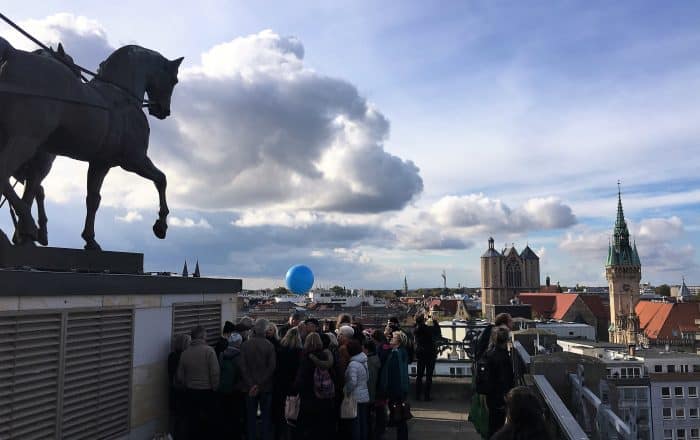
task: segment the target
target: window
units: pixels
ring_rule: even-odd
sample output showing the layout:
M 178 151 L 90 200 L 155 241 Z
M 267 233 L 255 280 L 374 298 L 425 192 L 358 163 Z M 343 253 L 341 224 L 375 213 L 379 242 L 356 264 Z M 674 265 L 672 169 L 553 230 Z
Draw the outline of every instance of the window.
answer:
M 675 372 L 675 365 L 667 365 L 667 371 L 668 373 L 672 373 Z
M 685 408 L 683 407 L 679 407 L 675 409 L 675 418 L 678 419 L 685 419 Z
M 688 397 L 694 398 L 697 397 L 697 387 L 695 386 L 689 386 L 688 389 Z
M 699 409 L 697 408 L 689 408 L 689 418 L 693 419 L 697 419 L 698 417 L 698 413 Z
M 672 412 L 671 408 L 665 407 L 662 410 L 663 419 L 665 420 L 669 420 L 672 419 Z
M 661 373 L 662 371 L 662 365 L 655 365 L 654 368 L 654 372 L 657 373 Z
M 418 367 L 414 366 L 409 367 L 411 368 L 411 373 L 412 375 L 416 375 L 417 373 L 417 368 Z
M 666 440 L 673 440 L 673 430 L 671 429 L 664 429 L 663 432 L 663 439 Z
M 674 393 L 675 397 L 680 398 L 684 397 L 683 388 L 682 386 L 679 386 L 674 388 Z
M 693 372 L 696 373 L 700 372 L 700 365 L 696 365 L 698 364 L 694 365 L 693 366 Z
M 686 430 L 684 429 L 677 429 L 676 432 L 676 439 L 679 440 L 685 440 L 686 438 Z
M 679 365 L 680 371 L 680 372 L 684 372 L 685 373 L 689 372 L 689 370 L 688 365 L 681 365 L 680 367 Z
M 690 436 L 691 440 L 700 440 L 700 429 L 696 428 L 691 428 L 690 431 Z
M 668 399 L 671 397 L 670 392 L 670 388 L 668 387 L 663 387 L 662 386 L 661 391 L 662 398 L 667 399 Z

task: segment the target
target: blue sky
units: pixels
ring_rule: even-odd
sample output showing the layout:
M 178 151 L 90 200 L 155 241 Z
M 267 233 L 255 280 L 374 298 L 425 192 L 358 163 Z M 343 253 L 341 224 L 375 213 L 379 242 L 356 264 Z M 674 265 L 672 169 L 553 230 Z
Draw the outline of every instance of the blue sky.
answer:
M 1 10 L 50 43 L 62 42 L 77 61 L 93 68 L 114 48 L 133 43 L 157 50 L 171 59 L 185 55 L 169 121 L 152 120 L 151 155 L 168 175 L 172 216 L 168 239 L 159 242 L 149 231 L 158 206 L 151 185 L 114 170 L 107 179 L 97 226 L 98 239 L 105 249 L 143 251 L 149 270 L 179 270 L 183 261 L 199 258 L 204 274 L 243 277 L 248 287 L 279 285 L 287 266 L 300 262 L 310 264 L 323 284 L 339 283 L 355 287 L 400 288 L 405 274 L 411 287 L 438 286 L 444 268 L 451 286 L 479 284 L 479 258 L 490 234 L 499 243 L 529 244 L 541 257 L 542 274 L 566 284 L 605 284 L 602 266 L 615 215 L 617 180 L 622 180 L 624 209 L 642 255 L 643 281 L 677 283 L 684 274 L 689 283 L 700 284 L 697 260 L 700 190 L 695 153 L 700 134 L 700 29 L 700 6 L 695 2 L 441 2 L 439 7 L 423 2 L 299 2 L 293 3 L 207 2 L 125 2 L 49 1 L 38 3 L 9 1 Z M 62 159 L 46 181 L 52 245 L 79 247 L 83 212 L 85 166 Z M 32 48 L 10 29 L 0 26 L 0 34 L 18 47 Z M 0 229 L 9 230 L 9 216 L 0 216 Z

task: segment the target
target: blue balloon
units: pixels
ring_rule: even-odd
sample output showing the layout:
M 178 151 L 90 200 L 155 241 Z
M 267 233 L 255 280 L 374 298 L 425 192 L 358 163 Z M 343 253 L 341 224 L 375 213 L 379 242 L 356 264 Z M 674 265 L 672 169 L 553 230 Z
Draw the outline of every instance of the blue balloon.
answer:
M 314 281 L 314 275 L 310 268 L 305 265 L 295 265 L 288 270 L 285 276 L 287 288 L 292 292 L 299 295 L 305 294 L 312 288 Z

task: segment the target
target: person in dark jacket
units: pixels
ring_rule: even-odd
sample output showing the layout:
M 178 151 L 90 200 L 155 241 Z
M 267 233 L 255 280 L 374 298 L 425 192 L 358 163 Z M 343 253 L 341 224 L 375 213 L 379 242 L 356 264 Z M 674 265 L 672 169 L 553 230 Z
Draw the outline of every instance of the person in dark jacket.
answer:
M 505 328 L 497 327 L 495 331 L 495 336 L 492 348 L 488 351 L 486 355 L 488 375 L 488 392 L 485 396 L 489 414 L 489 438 L 503 426 L 505 419 L 505 397 L 512 387 L 513 389 L 514 377 L 511 358 L 508 349 L 509 331 Z
M 244 395 L 240 392 L 241 370 L 241 363 L 240 349 L 242 342 L 242 336 L 235 332 L 229 336 L 227 348 L 219 355 L 220 375 L 220 380 L 217 394 L 219 406 L 218 407 L 219 412 L 217 421 L 219 426 L 218 437 L 221 438 L 231 439 L 239 433 L 241 429 L 240 423 L 241 419 L 236 416 L 242 413 L 244 409 Z
M 542 405 L 538 396 L 526 387 L 521 386 L 512 389 L 506 396 L 507 416 L 507 421 L 505 425 L 491 437 L 491 440 L 550 440 L 551 436 L 548 430 Z
M 405 333 L 401 331 L 394 331 L 392 335 L 391 344 L 391 351 L 384 366 L 380 374 L 379 389 L 382 395 L 386 396 L 389 401 L 398 403 L 406 401 L 409 387 L 408 368 L 408 355 L 405 347 L 408 345 L 408 339 Z M 406 420 L 400 422 L 396 425 L 397 435 L 397 440 L 408 440 L 408 430 Z
M 230 321 L 226 321 L 222 330 L 222 334 L 217 341 L 214 348 L 217 358 L 218 358 L 223 351 L 226 350 L 229 344 L 229 339 L 230 335 L 234 332 L 235 328 L 234 324 Z
M 303 313 L 299 311 L 293 311 L 288 318 L 288 322 L 278 327 L 279 339 L 283 338 L 290 329 L 298 326 L 303 321 L 304 317 Z
M 294 395 L 292 389 L 299 367 L 303 347 L 298 328 L 293 326 L 286 333 L 278 345 L 277 350 L 274 391 L 273 400 L 273 420 L 275 424 L 275 439 L 279 439 L 288 438 L 291 430 L 287 427 L 284 411 L 284 407 L 287 396 Z
M 477 360 L 481 358 L 488 351 L 492 344 L 494 334 L 493 330 L 498 327 L 512 330 L 513 326 L 513 320 L 510 314 L 506 313 L 500 313 L 495 318 L 494 324 L 486 327 L 479 336 L 477 341 L 474 355 L 474 359 Z
M 436 341 L 440 336 L 440 330 L 433 320 L 433 325 L 427 326 L 425 320 L 425 315 L 420 312 L 415 316 L 416 325 L 414 331 L 417 365 L 416 388 L 416 400 L 421 400 L 422 396 L 426 402 L 431 400 L 430 394 L 437 353 Z M 425 375 L 425 388 L 423 388 L 423 378 Z
M 370 397 L 369 408 L 369 439 L 376 440 L 377 410 L 376 402 L 377 400 L 377 387 L 381 366 L 381 362 L 377 354 L 375 341 L 367 339 L 364 344 L 363 348 L 368 360 L 367 363 L 369 376 L 368 385 L 368 389 Z
M 332 353 L 323 347 L 320 335 L 316 333 L 310 333 L 305 340 L 303 355 L 293 387 L 294 392 L 300 396 L 300 410 L 297 422 L 298 438 L 304 438 L 321 439 L 333 435 L 336 409 L 334 402 L 334 397 L 318 397 L 315 385 L 315 374 L 327 372 L 332 378 L 334 374 Z
M 175 336 L 173 346 L 174 351 L 169 354 L 168 359 L 169 395 L 170 421 L 170 431 L 173 435 L 174 439 L 178 440 L 186 438 L 186 398 L 184 390 L 184 384 L 177 383 L 176 374 L 182 353 L 188 348 L 191 338 L 189 334 L 180 334 Z

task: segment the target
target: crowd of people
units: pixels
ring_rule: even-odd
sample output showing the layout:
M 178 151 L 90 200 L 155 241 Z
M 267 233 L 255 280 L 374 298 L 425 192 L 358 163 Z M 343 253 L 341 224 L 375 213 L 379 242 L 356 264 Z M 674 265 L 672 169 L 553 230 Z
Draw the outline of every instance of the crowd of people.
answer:
M 427 325 L 423 316 L 417 316 L 415 332 L 402 330 L 396 318 L 390 319 L 383 330 L 364 329 L 347 314 L 340 315 L 335 322 L 323 322 L 294 313 L 284 325 L 278 326 L 264 319 L 243 318 L 236 324 L 226 322 L 219 340 L 213 347 L 207 344 L 205 328 L 195 326 L 190 335 L 177 335 L 168 362 L 170 381 L 171 433 L 176 440 L 210 438 L 255 440 L 259 436 L 264 440 L 317 438 L 335 436 L 342 440 L 384 439 L 387 426 L 395 426 L 397 440 L 406 440 L 408 436 L 407 420 L 411 417 L 407 401 L 409 390 L 408 364 L 416 357 L 419 377 L 416 383 L 416 397 L 429 401 L 439 327 Z
M 476 365 L 474 378 L 475 388 L 480 395 L 488 415 L 486 438 L 493 440 L 546 440 L 550 439 L 542 406 L 538 396 L 525 386 L 516 386 L 513 361 L 509 349 L 510 335 L 513 325 L 513 319 L 509 314 L 503 313 L 496 316 L 494 323 L 483 331 L 476 344 L 474 356 Z
M 364 329 L 348 315 L 342 313 L 335 322 L 304 319 L 300 313 L 293 313 L 287 322 L 279 327 L 265 319 L 241 318 L 236 325 L 227 321 L 215 346 L 207 345 L 205 328 L 194 327 L 189 335 L 176 336 L 168 362 L 170 385 L 171 433 L 175 440 L 200 439 L 268 440 L 318 438 L 335 435 L 341 440 L 383 440 L 388 426 L 395 426 L 397 440 L 406 440 L 408 436 L 407 420 L 411 417 L 407 401 L 409 390 L 408 365 L 416 359 L 417 367 L 414 399 L 429 401 L 440 333 L 438 324 L 420 313 L 415 316 L 415 327 L 412 332 L 401 328 L 396 318 L 391 318 L 383 330 Z M 492 325 L 484 330 L 475 347 L 475 387 L 488 416 L 486 438 L 498 440 L 548 439 L 543 411 L 538 397 L 525 387 L 517 387 L 509 345 L 513 321 L 509 314 L 499 314 Z

